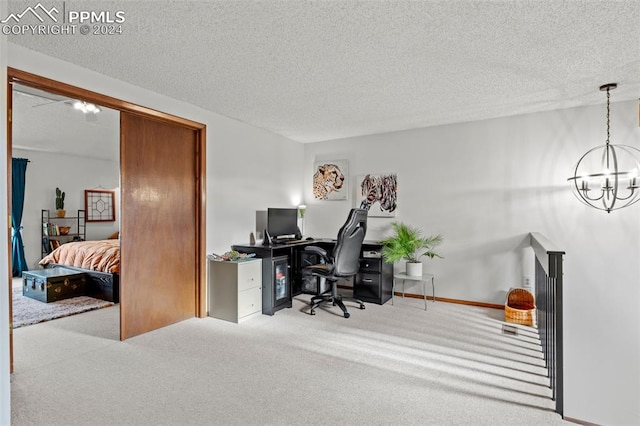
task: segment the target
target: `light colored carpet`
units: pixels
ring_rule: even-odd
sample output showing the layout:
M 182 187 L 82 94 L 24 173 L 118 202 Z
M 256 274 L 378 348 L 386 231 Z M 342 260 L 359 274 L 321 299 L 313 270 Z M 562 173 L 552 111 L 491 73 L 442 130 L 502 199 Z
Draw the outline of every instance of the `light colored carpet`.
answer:
M 412 424 L 521 425 L 562 424 L 561 418 L 554 411 L 536 332 L 520 325 L 518 337 L 502 334 L 503 311 L 443 303 L 430 303 L 426 312 L 421 299 L 396 299 L 395 306 L 367 304 L 365 311 L 350 306 L 351 318 L 344 319 L 338 309 L 318 309 L 316 317 L 305 314 L 307 295 L 295 298 L 293 308 L 280 311 L 273 316 L 262 315 L 239 325 L 211 318 L 187 320 L 119 343 L 118 338 L 118 306 L 15 330 L 15 372 L 12 378 L 12 423 L 16 425 L 274 425 L 299 424 L 394 425 Z
M 98 299 L 86 296 L 82 296 L 46 303 L 23 296 L 21 287 L 15 288 L 14 286 L 12 299 L 13 327 L 14 329 L 25 326 L 64 317 L 105 307 L 112 306 L 113 303 Z

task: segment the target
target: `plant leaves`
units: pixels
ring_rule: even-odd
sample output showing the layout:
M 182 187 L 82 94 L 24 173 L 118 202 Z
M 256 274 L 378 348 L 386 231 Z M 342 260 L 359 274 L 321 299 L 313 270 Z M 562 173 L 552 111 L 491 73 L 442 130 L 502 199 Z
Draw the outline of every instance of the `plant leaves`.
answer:
M 442 237 L 440 234 L 427 237 L 422 237 L 422 233 L 418 228 L 399 222 L 392 222 L 393 235 L 383 240 L 381 243 L 383 245 L 382 254 L 383 259 L 388 263 L 393 263 L 402 259 L 405 259 L 411 262 L 419 262 L 420 257 L 426 256 L 432 259 L 435 257 L 441 258 L 443 257 L 432 249 L 442 243 Z

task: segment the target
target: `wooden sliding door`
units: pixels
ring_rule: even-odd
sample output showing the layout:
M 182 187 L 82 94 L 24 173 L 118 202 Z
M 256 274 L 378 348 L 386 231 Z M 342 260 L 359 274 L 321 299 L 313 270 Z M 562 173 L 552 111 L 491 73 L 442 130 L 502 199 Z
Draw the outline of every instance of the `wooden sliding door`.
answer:
M 121 239 L 121 255 L 124 260 L 121 269 L 121 340 L 198 315 L 199 243 L 200 239 L 198 222 L 199 212 L 198 134 L 196 130 L 178 124 L 126 112 L 121 112 L 121 196 L 122 200 Z
M 16 69 L 7 68 L 8 80 L 67 97 L 86 101 L 121 111 L 120 165 L 121 169 L 121 212 L 120 336 L 121 340 L 189 318 L 206 316 L 205 208 L 206 204 L 205 175 L 206 125 L 199 123 Z M 7 116 L 7 136 L 8 204 L 11 204 L 11 114 Z M 7 106 L 11 110 L 11 89 L 8 85 Z M 13 345 L 10 341 L 11 365 L 13 358 Z M 11 279 L 8 288 L 2 291 L 11 291 Z

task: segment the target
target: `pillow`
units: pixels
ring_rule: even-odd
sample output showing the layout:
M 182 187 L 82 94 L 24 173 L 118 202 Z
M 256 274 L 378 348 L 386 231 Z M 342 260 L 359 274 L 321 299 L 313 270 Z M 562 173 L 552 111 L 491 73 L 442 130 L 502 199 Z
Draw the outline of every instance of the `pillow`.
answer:
M 116 231 L 116 232 L 109 236 L 108 239 L 119 239 L 119 231 Z

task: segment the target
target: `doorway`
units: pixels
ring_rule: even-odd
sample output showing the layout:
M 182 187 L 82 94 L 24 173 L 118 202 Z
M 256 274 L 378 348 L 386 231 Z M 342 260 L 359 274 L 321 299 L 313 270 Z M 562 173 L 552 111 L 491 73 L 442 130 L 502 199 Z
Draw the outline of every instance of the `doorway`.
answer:
M 24 243 L 24 253 L 28 269 L 37 269 L 39 260 L 51 252 L 52 241 L 46 244 L 45 238 L 49 236 L 48 230 L 40 226 L 44 217 L 58 217 L 56 210 L 58 201 L 65 211 L 64 219 L 55 219 L 54 225 L 70 227 L 70 235 L 59 237 L 56 242 L 66 242 L 75 239 L 92 241 L 108 239 L 120 230 L 120 166 L 119 162 L 120 126 L 120 112 L 103 106 L 93 106 L 95 112 L 86 113 L 75 107 L 77 100 L 14 83 L 12 89 L 12 156 L 27 158 L 25 186 L 22 217 L 22 239 Z M 114 214 L 109 217 L 88 221 L 85 212 L 80 227 L 75 219 L 79 216 L 78 210 L 86 209 L 83 194 L 86 189 L 114 191 Z M 60 188 L 62 197 L 57 200 L 56 188 Z
M 205 294 L 206 276 L 205 255 L 205 147 L 206 129 L 205 125 L 97 93 L 8 67 L 8 94 L 12 93 L 10 84 L 15 83 L 118 110 L 128 131 L 120 131 L 120 164 L 148 164 L 147 168 L 121 167 L 120 176 L 122 196 L 126 203 L 121 210 L 121 244 L 131 254 L 136 253 L 136 262 L 129 261 L 125 252 L 121 260 L 121 285 L 128 290 L 121 292 L 121 307 L 120 336 L 121 340 L 191 317 L 202 317 L 206 315 Z M 162 227 L 175 228 L 171 207 L 177 201 L 160 186 L 161 179 L 152 180 L 147 177 L 163 175 L 159 169 L 154 172 L 153 164 L 145 160 L 150 149 L 162 164 L 171 164 L 176 157 L 181 158 L 180 166 L 174 167 L 172 179 L 178 182 L 171 192 L 191 192 L 190 208 L 180 213 L 180 222 L 193 224 L 183 228 L 179 238 L 181 253 L 187 253 L 175 268 L 163 258 L 153 257 L 154 251 L 149 250 L 150 245 L 164 247 L 168 253 L 173 240 L 157 230 Z M 145 226 L 139 219 L 146 220 L 154 215 L 158 218 L 144 239 L 132 231 Z M 156 152 L 152 144 L 159 139 L 158 134 L 173 132 L 170 140 L 163 141 L 163 149 Z M 9 115 L 8 123 L 7 152 L 12 152 L 11 119 Z M 152 199 L 138 197 L 141 189 L 155 193 L 156 197 Z M 173 274 L 174 286 L 159 286 L 158 282 L 166 282 L 167 274 Z M 159 300 L 177 300 L 172 306 L 159 305 Z M 12 109 L 12 96 L 8 95 L 8 110 Z M 135 282 L 135 291 L 132 282 L 127 288 L 127 276 Z M 11 371 L 13 371 L 13 353 L 11 349 Z M 153 268 L 154 264 L 162 264 L 164 268 Z
M 120 241 L 115 237 L 120 228 L 120 161 L 120 111 L 84 103 L 77 100 L 36 89 L 13 82 L 12 87 L 12 155 L 13 179 L 19 178 L 13 182 L 13 212 L 21 223 L 13 225 L 19 227 L 22 243 L 22 255 L 13 247 L 13 329 L 19 327 L 64 316 L 70 312 L 85 311 L 109 305 L 108 296 L 93 278 L 86 278 L 82 291 L 74 292 L 74 296 L 88 296 L 92 299 L 77 298 L 61 303 L 47 304 L 24 296 L 22 271 L 33 273 L 42 268 L 40 262 L 44 257 L 56 258 L 63 248 L 51 254 L 60 244 L 71 243 L 75 246 L 83 246 L 82 241 L 88 241 L 113 253 L 113 266 L 98 262 L 107 256 L 91 256 L 91 269 L 110 269 L 116 272 Z M 93 220 L 87 217 L 84 194 L 86 189 L 112 192 L 115 201 L 111 205 L 114 214 Z M 110 336 L 119 328 L 119 322 L 115 321 Z M 91 111 L 78 108 L 91 105 Z

